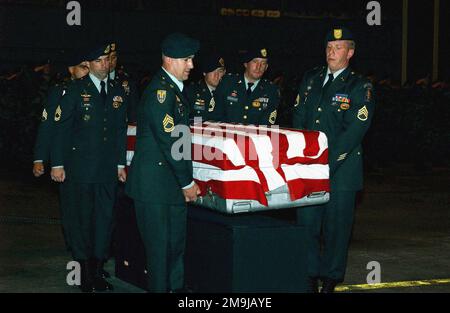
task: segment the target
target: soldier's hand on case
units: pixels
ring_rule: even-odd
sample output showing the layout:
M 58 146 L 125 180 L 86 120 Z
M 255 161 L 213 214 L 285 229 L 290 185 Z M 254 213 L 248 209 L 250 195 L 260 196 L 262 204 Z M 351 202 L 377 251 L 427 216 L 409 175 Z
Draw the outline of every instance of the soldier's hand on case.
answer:
M 64 168 L 52 168 L 51 172 L 51 176 L 52 180 L 53 180 L 57 182 L 63 182 L 65 179 L 65 172 Z
M 35 177 L 37 177 L 41 176 L 45 172 L 43 163 L 41 162 L 35 162 L 33 166 L 33 173 Z
M 127 177 L 127 174 L 124 168 L 118 168 L 118 180 L 121 182 L 125 182 Z
M 199 188 L 197 184 L 195 182 L 194 184 L 191 188 L 187 189 L 183 189 L 183 192 L 185 199 L 186 202 L 196 201 L 197 200 L 197 196 L 201 193 Z

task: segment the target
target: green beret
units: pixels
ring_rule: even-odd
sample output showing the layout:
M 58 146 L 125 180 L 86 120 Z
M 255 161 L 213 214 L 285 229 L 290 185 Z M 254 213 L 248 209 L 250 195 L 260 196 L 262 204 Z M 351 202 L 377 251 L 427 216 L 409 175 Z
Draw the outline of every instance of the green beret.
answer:
M 218 54 L 211 54 L 209 55 L 203 59 L 201 68 L 203 73 L 207 73 L 212 72 L 217 69 L 219 68 L 223 68 L 225 67 L 225 63 L 223 58 Z
M 102 56 L 107 55 L 110 53 L 110 44 L 103 44 L 98 46 L 97 46 L 88 52 L 86 58 L 87 61 L 92 61 L 97 59 Z
M 243 61 L 245 63 L 249 62 L 255 58 L 263 58 L 268 59 L 269 56 L 268 51 L 266 48 L 251 48 L 245 53 Z
M 333 29 L 328 32 L 325 39 L 325 43 L 328 43 L 329 41 L 344 40 L 354 40 L 353 34 L 352 34 L 350 30 L 344 27 L 334 27 Z
M 161 46 L 162 53 L 166 56 L 172 58 L 184 58 L 189 56 L 194 55 L 198 52 L 200 46 L 199 41 L 189 37 L 187 35 L 180 33 L 172 33 L 165 38 L 162 43 Z

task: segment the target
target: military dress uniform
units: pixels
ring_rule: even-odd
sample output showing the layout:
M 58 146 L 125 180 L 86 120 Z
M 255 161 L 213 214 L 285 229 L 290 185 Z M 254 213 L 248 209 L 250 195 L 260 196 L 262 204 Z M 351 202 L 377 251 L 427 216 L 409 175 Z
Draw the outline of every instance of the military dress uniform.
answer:
M 202 121 L 219 121 L 224 117 L 222 116 L 223 112 L 216 108 L 215 97 L 214 98 L 216 86 L 208 86 L 206 81 L 206 75 L 217 70 L 222 70 L 225 74 L 225 61 L 219 54 L 213 53 L 203 59 L 202 66 L 202 72 L 205 77 L 197 82 L 193 82 L 187 89 L 187 94 L 190 105 L 190 120 L 201 117 Z
M 320 67 L 306 73 L 300 86 L 294 107 L 293 126 L 299 129 L 315 130 L 324 132 L 328 139 L 328 143 L 330 174 L 330 201 L 324 205 L 305 207 L 297 209 L 297 217 L 298 223 L 307 227 L 309 232 L 308 246 L 308 276 L 315 279 L 320 277 L 324 283 L 328 280 L 335 283 L 343 281 L 346 267 L 348 246 L 352 228 L 356 191 L 362 189 L 363 175 L 363 159 L 361 143 L 370 125 L 374 108 L 373 89 L 369 80 L 355 73 L 348 67 L 331 81 L 329 77 L 330 84 L 323 89 L 324 80 L 327 76 L 327 67 Z M 320 256 L 320 245 L 321 227 L 323 227 L 323 252 Z
M 109 73 L 109 80 L 113 80 L 115 84 L 123 87 L 127 98 L 127 107 L 128 113 L 127 111 L 128 122 L 132 123 L 136 122 L 136 110 L 139 100 L 139 96 L 136 83 L 129 77 L 128 73 L 121 71 L 114 70 Z M 111 43 L 111 48 L 110 53 L 117 51 L 117 43 Z
M 51 143 L 54 137 L 54 124 L 55 122 L 53 118 L 60 100 L 65 93 L 72 80 L 64 80 L 63 82 L 56 84 L 49 89 L 48 96 L 43 109 L 34 148 L 34 162 L 41 162 L 44 164 L 48 164 L 50 160 Z M 65 195 L 65 184 L 59 184 L 59 195 L 61 215 L 61 220 L 66 248 L 70 251 L 70 238 L 68 238 L 69 234 L 66 230 L 68 229 L 68 215 L 70 211 L 66 209 L 67 207 L 67 198 Z
M 125 189 L 126 193 L 134 200 L 137 222 L 144 245 L 146 256 L 146 267 L 148 279 L 148 291 L 153 292 L 167 292 L 182 289 L 184 285 L 184 257 L 187 215 L 185 200 L 181 189 L 190 185 L 193 181 L 191 160 L 175 160 L 171 153 L 172 146 L 179 138 L 171 136 L 176 127 L 182 125 L 189 126 L 189 103 L 182 91 L 165 70 L 161 68 L 144 91 L 138 108 L 137 121 L 136 146 Z M 184 35 L 178 34 L 171 34 L 163 41 L 162 48 L 164 55 L 174 58 L 182 58 L 195 54 L 198 49 L 198 42 Z M 190 130 L 184 140 L 190 145 Z M 165 46 L 174 46 L 173 50 Z
M 203 121 L 219 121 L 222 119 L 221 112 L 216 109 L 215 99 L 213 95 L 215 91 L 210 91 L 204 79 L 199 80 L 201 81 L 195 82 L 188 86 L 187 92 L 188 98 L 190 105 L 190 118 L 193 119 L 196 117 L 201 117 Z
M 67 230 L 70 234 L 72 253 L 73 258 L 82 264 L 82 281 L 84 272 L 90 280 L 94 275 L 89 271 L 94 271 L 95 277 L 103 274 L 103 263 L 108 256 L 113 218 L 113 208 L 118 180 L 118 168 L 126 165 L 126 145 L 127 127 L 126 116 L 127 108 L 126 95 L 123 87 L 118 85 L 113 80 L 107 83 L 105 99 L 94 84 L 94 76 L 90 74 L 80 79 L 74 80 L 61 100 L 55 111 L 54 117 L 55 127 L 55 142 L 52 149 L 51 158 L 52 167 L 63 166 L 66 174 L 64 184 L 68 190 L 67 194 L 70 210 L 71 220 Z M 110 50 L 106 49 L 105 54 Z

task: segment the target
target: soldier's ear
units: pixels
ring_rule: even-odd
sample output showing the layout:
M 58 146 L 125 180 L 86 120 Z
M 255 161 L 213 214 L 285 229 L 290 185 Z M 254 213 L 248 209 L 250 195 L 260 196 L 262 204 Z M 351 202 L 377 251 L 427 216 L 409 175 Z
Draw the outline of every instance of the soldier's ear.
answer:
M 355 50 L 351 48 L 351 50 L 350 48 L 347 54 L 347 60 L 349 60 L 354 54 Z

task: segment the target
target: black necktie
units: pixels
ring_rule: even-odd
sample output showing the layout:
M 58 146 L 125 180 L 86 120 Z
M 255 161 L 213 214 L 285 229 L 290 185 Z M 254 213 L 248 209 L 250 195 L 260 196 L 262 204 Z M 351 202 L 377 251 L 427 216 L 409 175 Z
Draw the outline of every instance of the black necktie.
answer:
M 250 95 L 252 91 L 251 88 L 254 84 L 255 83 L 249 82 L 247 83 L 248 87 L 246 91 L 246 92 L 248 96 Z
M 107 97 L 106 90 L 106 85 L 104 81 L 102 81 L 100 82 L 101 88 L 100 94 L 104 103 L 105 99 L 106 101 L 106 95 Z
M 328 75 L 328 80 L 324 86 L 323 87 L 323 93 L 327 93 L 326 92 L 330 86 L 334 78 L 333 74 L 331 73 L 329 74 Z

